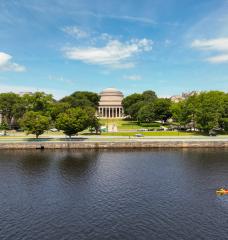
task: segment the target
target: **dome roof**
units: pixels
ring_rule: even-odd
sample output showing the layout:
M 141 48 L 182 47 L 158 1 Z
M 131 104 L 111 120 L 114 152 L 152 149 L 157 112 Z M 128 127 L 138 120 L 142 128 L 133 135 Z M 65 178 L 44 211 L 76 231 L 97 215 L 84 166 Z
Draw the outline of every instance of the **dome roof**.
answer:
M 100 94 L 100 101 L 99 105 L 102 106 L 121 106 L 121 105 L 123 98 L 124 97 L 122 92 L 114 88 L 106 88 L 108 89 L 104 89 Z
M 103 90 L 100 94 L 101 95 L 107 93 L 115 93 L 123 95 L 122 92 L 121 92 L 118 90 L 114 88 L 107 88 Z

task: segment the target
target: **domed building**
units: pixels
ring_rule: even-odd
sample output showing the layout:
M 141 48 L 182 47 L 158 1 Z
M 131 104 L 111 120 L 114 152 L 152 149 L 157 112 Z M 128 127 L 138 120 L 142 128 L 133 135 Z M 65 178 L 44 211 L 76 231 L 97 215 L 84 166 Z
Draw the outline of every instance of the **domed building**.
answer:
M 114 88 L 106 88 L 108 89 L 104 89 L 99 95 L 100 95 L 100 99 L 98 111 L 98 117 L 103 118 L 123 118 L 123 112 L 122 101 L 124 97 L 123 93 Z

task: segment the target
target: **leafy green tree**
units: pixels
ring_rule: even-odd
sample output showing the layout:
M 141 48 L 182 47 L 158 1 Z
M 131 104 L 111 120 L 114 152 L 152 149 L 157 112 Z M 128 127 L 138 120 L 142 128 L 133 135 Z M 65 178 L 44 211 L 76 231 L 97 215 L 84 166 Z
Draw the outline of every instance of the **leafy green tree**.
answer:
M 101 124 L 99 120 L 96 116 L 96 112 L 95 108 L 91 107 L 87 107 L 83 109 L 87 112 L 87 113 L 89 117 L 88 125 L 90 132 L 91 132 L 95 131 L 97 135 L 100 131 Z
M 22 102 L 26 107 L 26 111 L 42 112 L 45 115 L 49 115 L 51 110 L 51 108 L 55 101 L 52 96 L 51 94 L 47 94 L 43 92 L 36 92 L 32 94 L 26 94 L 22 96 Z
M 50 109 L 50 114 L 53 121 L 55 121 L 57 118 L 59 114 L 64 112 L 68 109 L 71 108 L 70 104 L 67 102 L 57 102 L 53 104 L 52 105 Z
M 67 110 L 65 111 L 67 112 L 61 113 L 59 114 L 56 121 L 56 128 L 59 130 L 63 130 L 64 133 L 70 137 L 73 135 L 75 135 L 79 132 L 85 130 L 88 126 L 89 128 L 89 122 L 90 120 L 89 115 L 86 110 L 79 107 L 75 107 L 77 108 L 71 108 Z
M 222 128 L 224 128 L 225 131 L 228 132 L 228 118 L 222 118 L 221 120 L 221 124 Z
M 101 124 L 98 118 L 94 116 L 91 120 L 90 118 L 89 128 L 90 132 L 91 132 L 95 131 L 97 135 L 100 131 L 101 125 Z
M 170 99 L 162 98 L 158 99 L 156 99 L 154 103 L 154 111 L 156 120 L 160 120 L 166 122 L 172 115 L 170 108 L 171 108 L 171 103 Z
M 154 104 L 155 103 L 152 103 L 145 105 L 141 107 L 138 113 L 138 122 L 141 123 L 150 123 L 155 121 L 156 119 L 156 115 L 154 109 L 155 111 Z
M 138 115 L 140 110 L 142 107 L 152 103 L 157 99 L 157 96 L 155 92 L 150 90 L 146 91 L 145 91 L 141 94 L 135 93 L 128 96 L 123 99 L 122 103 L 124 110 L 125 115 L 129 115 L 132 120 L 137 120 Z
M 22 118 L 26 111 L 28 111 L 26 101 L 25 103 L 23 97 L 20 97 L 17 102 L 14 106 L 13 111 L 13 117 L 16 122 L 20 119 Z
M 144 105 L 145 107 L 145 103 L 142 101 L 138 101 L 140 102 L 136 102 L 136 103 L 131 105 L 128 110 L 129 114 L 130 115 L 132 120 L 137 120 L 138 118 L 138 114 L 140 110 Z
M 197 96 L 192 96 L 187 99 L 179 102 L 171 104 L 170 111 L 171 109 L 172 118 L 181 125 L 187 126 L 188 124 L 193 123 L 193 127 L 195 128 L 196 124 L 196 113 L 198 104 L 197 103 L 198 99 Z
M 85 91 L 79 91 L 75 92 L 69 96 L 67 96 L 60 100 L 60 102 L 65 102 L 69 103 L 71 107 L 92 107 L 96 109 L 98 107 L 100 98 L 98 94 L 96 93 Z
M 196 127 L 202 131 L 207 132 L 207 133 L 211 130 L 215 128 L 221 127 L 224 125 L 223 118 L 226 118 L 227 105 L 228 101 L 227 100 L 227 96 L 224 92 L 216 91 L 211 91 L 207 92 L 202 92 L 198 95 L 194 95 L 181 102 L 172 105 L 171 109 L 172 109 L 173 118 L 182 124 L 187 124 L 191 122 Z
M 20 98 L 18 94 L 12 93 L 1 93 L 0 96 L 0 107 L 1 113 L 3 117 L 3 118 L 6 122 L 11 129 L 11 126 L 15 111 L 15 107 L 16 105 L 20 100 Z
M 0 109 L 3 116 L 3 118 L 7 123 L 10 128 L 18 128 L 19 122 L 19 121 L 23 116 L 26 112 L 31 111 L 40 112 L 45 115 L 49 115 L 51 105 L 55 102 L 51 95 L 46 94 L 42 92 L 37 92 L 33 94 L 26 94 L 22 96 L 17 95 L 19 94 L 11 93 L 4 93 L 0 94 Z
M 35 134 L 37 139 L 39 136 L 39 135 L 43 134 L 46 129 L 47 131 L 50 125 L 50 118 L 41 114 L 40 112 L 28 111 L 30 112 L 26 112 L 23 117 L 20 121 L 20 125 L 23 130 L 27 131 L 27 134 Z
M 150 103 L 156 100 L 157 98 L 157 96 L 155 92 L 151 90 L 147 90 L 148 91 L 144 91 L 142 94 L 143 101 L 147 103 Z
M 142 95 L 137 93 L 133 93 L 135 94 L 132 94 L 128 96 L 123 99 L 122 103 L 124 110 L 125 115 L 130 115 L 131 117 L 132 112 L 136 112 L 134 111 L 132 111 L 132 105 L 137 104 L 139 102 L 143 101 Z
M 170 108 L 171 106 L 171 102 L 169 99 L 165 99 L 161 98 L 162 99 L 154 98 L 147 102 L 147 104 L 144 102 L 140 102 L 141 104 L 139 109 L 138 110 L 137 118 L 139 122 L 144 123 L 149 123 L 153 122 L 157 120 L 165 121 L 172 116 Z
M 224 103 L 224 109 L 223 116 L 224 118 L 228 118 L 228 93 L 223 93 L 222 96 Z
M 9 127 L 6 121 L 2 121 L 0 125 L 0 130 L 3 130 L 4 131 L 4 135 L 6 135 L 6 131 L 9 130 Z
M 218 128 L 220 124 L 219 124 L 225 111 L 224 93 L 219 91 L 212 91 L 208 92 L 203 92 L 197 96 L 198 99 L 196 109 L 196 119 L 197 127 L 202 130 L 206 132 L 208 132 L 212 129 L 214 128 Z

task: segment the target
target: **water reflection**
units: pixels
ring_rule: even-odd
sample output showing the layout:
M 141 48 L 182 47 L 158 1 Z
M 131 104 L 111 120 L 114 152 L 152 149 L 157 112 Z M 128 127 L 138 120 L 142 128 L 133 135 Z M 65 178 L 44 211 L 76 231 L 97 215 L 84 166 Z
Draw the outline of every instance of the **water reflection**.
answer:
M 11 159 L 11 161 L 16 161 L 17 167 L 20 171 L 22 171 L 24 176 L 33 177 L 37 177 L 41 175 L 43 176 L 49 172 L 49 170 L 54 171 L 58 171 L 65 177 L 69 176 L 70 177 L 74 177 L 76 178 L 90 173 L 96 165 L 99 154 L 99 151 L 88 151 L 66 150 L 62 151 L 48 150 L 27 150 L 23 151 L 4 152 L 2 155 L 3 159 L 2 158 L 1 163 L 3 163 L 4 159 Z
M 17 159 L 18 157 L 20 161 L 17 163 L 20 165 L 20 169 L 22 170 L 25 175 L 36 177 L 37 176 L 44 175 L 48 170 L 50 166 L 50 162 L 51 158 L 50 154 L 48 154 L 44 151 L 40 150 L 35 150 L 37 151 L 29 151 L 18 152 Z
M 83 151 L 71 150 L 69 151 L 64 151 L 59 154 L 58 159 L 58 167 L 61 175 L 66 179 L 70 181 L 74 178 L 76 179 L 81 177 L 85 177 L 85 175 L 89 175 L 89 174 L 94 172 L 94 167 L 96 166 L 99 153 L 98 151 Z

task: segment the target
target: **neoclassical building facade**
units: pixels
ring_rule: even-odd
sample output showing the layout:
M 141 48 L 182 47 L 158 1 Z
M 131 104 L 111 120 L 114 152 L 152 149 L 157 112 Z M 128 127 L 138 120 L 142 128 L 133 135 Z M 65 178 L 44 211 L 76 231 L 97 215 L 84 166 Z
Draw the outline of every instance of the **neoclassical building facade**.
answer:
M 103 118 L 123 118 L 124 116 L 123 108 L 122 105 L 122 101 L 124 97 L 123 93 L 114 88 L 106 88 L 108 89 L 104 89 L 99 95 L 100 95 L 100 100 L 98 110 L 98 117 Z

